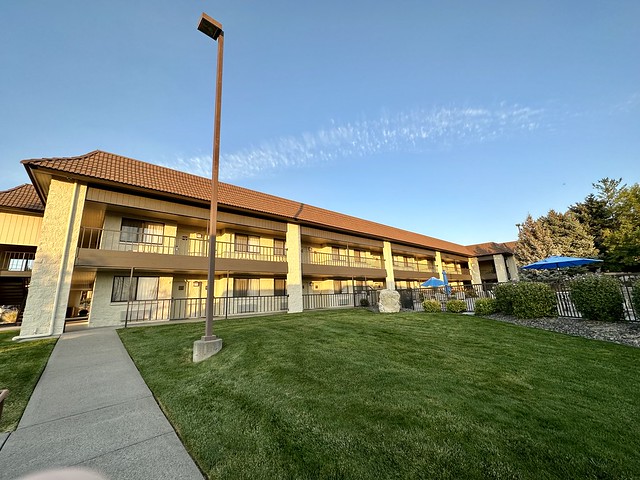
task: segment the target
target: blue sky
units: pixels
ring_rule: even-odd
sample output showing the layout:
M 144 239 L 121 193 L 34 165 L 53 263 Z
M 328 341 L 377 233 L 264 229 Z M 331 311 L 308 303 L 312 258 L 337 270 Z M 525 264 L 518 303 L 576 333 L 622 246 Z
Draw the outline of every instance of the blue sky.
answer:
M 620 178 L 629 184 L 640 181 L 640 61 L 640 3 L 636 1 L 417 1 L 377 2 L 326 0 L 322 2 L 225 0 L 217 1 L 46 1 L 1 1 L 0 9 L 0 190 L 29 181 L 19 161 L 26 158 L 74 156 L 98 149 L 209 176 L 212 135 L 216 44 L 195 28 L 203 10 L 224 24 L 225 44 L 220 178 L 230 183 L 463 244 L 516 239 L 518 224 L 530 213 L 536 218 L 551 209 L 563 210 L 592 192 L 592 184 L 603 177 Z

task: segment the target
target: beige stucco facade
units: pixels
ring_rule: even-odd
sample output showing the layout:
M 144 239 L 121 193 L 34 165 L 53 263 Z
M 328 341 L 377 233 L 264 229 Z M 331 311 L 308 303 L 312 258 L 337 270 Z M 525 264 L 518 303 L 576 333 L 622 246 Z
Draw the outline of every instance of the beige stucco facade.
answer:
M 288 309 L 289 313 L 297 313 L 303 311 L 303 296 L 302 273 L 302 262 L 301 253 L 302 249 L 300 227 L 298 224 L 290 223 L 287 226 L 286 238 L 287 252 L 287 260 L 288 268 L 287 277 Z

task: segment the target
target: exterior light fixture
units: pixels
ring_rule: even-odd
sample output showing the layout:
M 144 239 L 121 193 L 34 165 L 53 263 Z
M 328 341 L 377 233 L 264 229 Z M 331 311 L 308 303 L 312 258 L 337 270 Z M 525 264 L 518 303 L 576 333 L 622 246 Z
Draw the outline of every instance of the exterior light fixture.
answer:
M 204 13 L 202 13 L 197 29 L 218 43 L 215 95 L 214 130 L 212 166 L 211 198 L 209 226 L 209 250 L 208 283 L 206 302 L 205 334 L 201 339 L 194 342 L 193 357 L 194 362 L 202 361 L 218 352 L 222 347 L 222 339 L 216 337 L 212 331 L 214 303 L 215 259 L 216 247 L 217 207 L 220 138 L 221 105 L 224 34 L 221 23 Z

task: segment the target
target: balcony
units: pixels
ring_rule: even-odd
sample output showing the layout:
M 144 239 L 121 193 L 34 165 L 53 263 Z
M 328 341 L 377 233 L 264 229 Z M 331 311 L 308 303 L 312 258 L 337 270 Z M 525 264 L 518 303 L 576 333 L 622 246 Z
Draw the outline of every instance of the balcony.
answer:
M 35 257 L 35 252 L 3 251 L 0 256 L 0 270 L 4 275 L 13 276 L 26 276 L 30 275 Z
M 332 276 L 354 276 L 359 277 L 363 276 L 371 278 L 385 278 L 386 274 L 384 267 L 382 258 L 378 256 L 350 255 L 331 253 L 316 252 L 307 248 L 302 251 L 303 272 L 307 275 Z
M 142 232 L 133 234 L 129 231 L 107 230 L 98 228 L 82 227 L 79 236 L 76 264 L 82 266 L 117 268 L 128 268 L 132 267 L 198 271 L 206 270 L 208 266 L 209 242 L 208 235 L 201 238 L 191 238 L 185 235 L 171 236 Z M 287 273 L 286 248 L 255 245 L 238 244 L 217 241 L 216 246 L 216 270 L 221 271 Z
M 378 269 L 383 268 L 383 260 L 379 257 L 360 257 L 352 255 L 346 255 L 316 252 L 307 250 L 303 250 L 302 257 L 302 263 L 317 265 L 359 268 L 369 268 Z

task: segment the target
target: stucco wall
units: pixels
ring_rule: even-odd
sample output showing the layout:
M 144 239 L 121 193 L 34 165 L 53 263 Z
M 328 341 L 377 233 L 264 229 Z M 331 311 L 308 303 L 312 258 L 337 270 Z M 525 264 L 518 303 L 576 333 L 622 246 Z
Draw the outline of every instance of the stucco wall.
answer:
M 300 225 L 289 223 L 286 236 L 288 270 L 287 277 L 288 309 L 289 313 L 303 312 L 303 299 L 301 250 L 302 246 L 301 244 Z
M 502 254 L 494 254 L 493 257 L 497 278 L 497 281 L 500 283 L 509 281 L 509 275 L 508 277 L 507 269 L 504 258 Z
M 391 290 L 395 290 L 395 282 L 393 262 L 393 256 L 392 252 L 391 243 L 387 241 L 384 241 L 383 248 L 384 267 L 386 271 L 386 288 Z
M 89 320 L 90 327 L 115 326 L 119 326 L 124 324 L 125 317 L 127 310 L 127 302 L 111 302 L 111 298 L 114 276 L 123 276 L 128 277 L 130 272 L 122 271 L 120 272 L 98 272 L 96 276 Z M 173 287 L 173 277 L 159 277 L 158 288 L 158 299 L 162 300 L 171 298 Z M 134 276 L 156 276 L 143 273 L 134 271 Z M 165 312 L 168 317 L 168 301 Z

